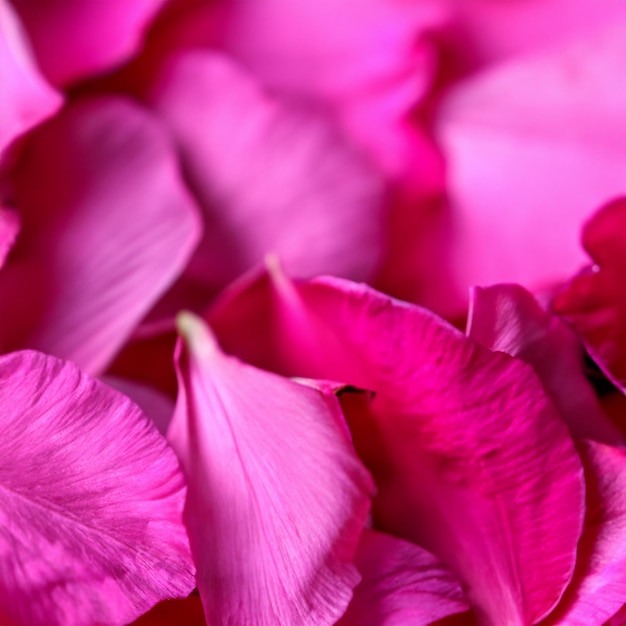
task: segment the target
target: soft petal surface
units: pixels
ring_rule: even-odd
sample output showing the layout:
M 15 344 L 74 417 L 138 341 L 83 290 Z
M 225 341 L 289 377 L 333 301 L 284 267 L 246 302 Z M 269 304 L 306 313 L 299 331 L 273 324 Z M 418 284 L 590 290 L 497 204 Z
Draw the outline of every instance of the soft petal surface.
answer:
M 527 362 L 533 367 L 574 435 L 616 445 L 624 444 L 624 438 L 603 412 L 592 387 L 583 374 L 583 349 L 577 337 L 559 318 L 544 310 L 529 292 L 517 285 L 503 284 L 485 288 L 477 287 L 472 289 L 467 333 L 470 338 L 491 350 L 504 352 Z
M 416 542 L 446 562 L 460 578 L 486 625 L 520 625 L 536 622 L 553 608 L 571 577 L 584 509 L 584 490 L 581 464 L 567 429 L 531 367 L 504 354 L 489 352 L 423 309 L 395 301 L 364 286 L 329 278 L 293 285 L 284 274 L 273 272 L 273 277 L 262 276 L 241 291 L 228 294 L 208 316 L 225 349 L 287 374 L 342 381 L 377 392 L 369 404 L 352 408 L 343 402 L 357 450 L 373 473 L 379 492 L 374 504 L 374 520 L 381 529 Z
M 12 199 L 22 218 L 22 232 L 14 253 L 0 275 L 0 349 L 5 352 L 22 347 L 31 347 L 75 361 L 88 372 L 101 372 L 143 316 L 183 269 L 198 239 L 200 226 L 194 205 L 180 180 L 169 144 L 155 120 L 132 103 L 111 97 L 78 102 L 33 135 L 11 174 Z
M 626 269 L 626 198 L 621 198 L 606 205 L 585 224 L 582 237 L 583 246 L 595 263 L 573 278 L 553 302 L 553 309 L 569 322 L 584 341 L 590 354 L 607 375 L 622 389 L 626 389 L 626 291 L 624 287 L 624 273 Z
M 450 615 L 466 611 L 468 607 L 459 584 L 452 574 L 432 555 L 414 544 L 376 531 L 366 530 L 363 534 L 355 562 L 363 578 L 356 590 L 348 610 L 337 626 L 362 626 L 369 623 L 378 626 L 425 626 Z
M 443 100 L 437 113 L 437 130 L 448 166 L 455 276 L 451 286 L 466 294 L 469 285 L 514 282 L 535 290 L 548 287 L 570 275 L 585 259 L 577 243 L 580 225 L 593 209 L 624 190 L 624 172 L 626 168 L 626 87 L 620 78 L 624 75 L 626 48 L 626 25 L 618 24 L 587 39 L 543 55 L 505 64 L 456 85 Z
M 163 4 L 165 0 L 45 0 L 12 0 L 28 31 L 39 63 L 48 78 L 56 84 L 67 84 L 94 73 L 101 72 L 127 59 L 140 47 L 144 31 L 152 18 Z
M 218 626 L 285 624 L 291 626 L 332 626 L 345 611 L 359 576 L 352 562 L 368 513 L 372 486 L 368 472 L 361 465 L 348 438 L 337 397 L 253 368 L 221 353 L 210 333 L 199 319 L 185 313 L 178 318 L 187 345 L 179 345 L 180 395 L 168 436 L 181 461 L 188 481 L 185 519 L 198 572 L 198 584 L 208 623 Z
M 0 152 L 11 143 L 13 139 L 55 112 L 61 103 L 61 97 L 45 80 L 40 74 L 31 56 L 30 50 L 19 20 L 6 0 L 0 0 L 0 78 L 2 86 L 0 90 Z
M 0 207 L 0 268 L 3 266 L 7 256 L 15 242 L 20 229 L 20 221 L 17 213 L 11 210 Z
M 585 527 L 579 548 L 579 556 L 574 579 L 555 614 L 546 620 L 545 626 L 591 626 L 603 624 L 626 603 L 626 503 L 623 496 L 626 491 L 626 452 L 596 442 L 582 442 L 582 455 L 585 466 L 588 489 Z
M 122 395 L 79 371 L 74 365 L 40 353 L 27 351 L 0 356 L 0 440 L 3 447 L 0 485 L 0 613 L 17 626 L 81 626 L 85 624 L 126 624 L 163 599 L 187 595 L 194 586 L 193 568 L 182 517 L 185 485 L 174 454 L 139 409 Z
M 131 624 L 131 626 L 207 626 L 200 597 L 197 594 L 184 599 L 172 600 L 165 601 L 160 603 L 147 613 Z
M 172 64 L 154 95 L 155 107 L 166 122 L 181 152 L 190 183 L 203 208 L 206 225 L 205 237 L 187 272 L 187 278 L 214 289 L 220 288 L 262 260 L 267 253 L 278 252 L 288 269 L 297 275 L 309 277 L 321 273 L 331 273 L 357 278 L 367 278 L 376 266 L 382 244 L 383 189 L 378 176 L 356 149 L 345 140 L 324 114 L 265 95 L 254 81 L 224 57 L 196 51 L 183 56 Z
M 428 91 L 436 66 L 436 51 L 426 34 L 445 21 L 446 12 L 438 1 L 408 2 L 404 0 L 319 0 L 315 3 L 272 0 L 258 3 L 236 0 L 218 8 L 220 19 L 215 30 L 218 45 L 241 61 L 273 89 L 331 105 L 347 130 L 363 144 L 387 173 L 398 176 L 415 171 L 415 158 L 422 140 L 415 128 L 408 123 L 408 115 Z

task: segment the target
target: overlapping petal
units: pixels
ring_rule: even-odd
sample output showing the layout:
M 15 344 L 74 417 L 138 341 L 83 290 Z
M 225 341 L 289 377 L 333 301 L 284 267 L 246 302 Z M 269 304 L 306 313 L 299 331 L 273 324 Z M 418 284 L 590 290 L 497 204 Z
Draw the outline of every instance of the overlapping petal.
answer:
M 61 104 L 62 98 L 45 80 L 40 74 L 31 56 L 29 46 L 17 17 L 7 0 L 0 0 L 0 75 L 1 79 L 0 100 L 0 153 L 18 136 L 55 112 Z
M 0 356 L 0 439 L 2 462 L 0 469 L 0 613 L 17 626 L 83 625 L 87 623 L 122 624 L 133 620 L 162 599 L 186 596 L 194 586 L 193 566 L 182 519 L 184 484 L 175 456 L 141 411 L 122 395 L 79 371 L 74 365 L 40 353 L 27 351 Z
M 525 361 L 531 365 L 556 404 L 560 414 L 576 437 L 584 437 L 614 445 L 624 445 L 624 438 L 603 412 L 592 388 L 582 372 L 583 354 L 580 342 L 571 330 L 557 317 L 543 310 L 530 293 L 518 285 L 497 285 L 486 288 L 472 288 L 467 334 L 470 338 L 491 350 L 504 352 Z
M 12 0 L 29 33 L 39 63 L 47 77 L 54 83 L 64 85 L 110 68 L 129 58 L 140 46 L 144 32 L 151 20 L 165 0 L 118 0 L 104 1 L 64 0 Z
M 438 112 L 437 129 L 447 163 L 454 241 L 453 263 L 455 271 L 451 287 L 466 293 L 468 285 L 514 282 L 533 289 L 544 289 L 572 274 L 584 260 L 578 245 L 579 226 L 592 209 L 623 191 L 626 160 L 626 88 L 617 77 L 623 76 L 626 47 L 626 24 L 618 23 L 579 42 L 538 56 L 501 65 L 455 86 L 444 99 Z
M 569 322 L 584 341 L 590 354 L 607 375 L 612 380 L 622 389 L 626 389 L 626 293 L 623 280 L 626 267 L 626 197 L 607 204 L 585 224 L 582 237 L 583 245 L 596 265 L 586 268 L 569 282 L 553 301 L 553 309 Z
M 376 531 L 366 530 L 362 536 L 355 562 L 364 580 L 356 587 L 349 609 L 336 626 L 362 626 L 367 623 L 379 626 L 427 626 L 445 617 L 466 611 L 468 607 L 458 581 L 434 556 L 413 544 Z
M 350 443 L 336 397 L 254 368 L 222 353 L 201 320 L 185 313 L 178 320 L 186 342 L 179 346 L 178 359 L 180 389 L 176 413 L 167 435 L 180 459 L 189 485 L 184 517 L 198 571 L 198 585 L 208 622 L 214 626 L 283 624 L 312 626 L 333 625 L 344 612 L 360 576 L 352 563 L 369 508 L 372 483 Z
M 89 372 L 101 372 L 142 317 L 182 271 L 198 240 L 201 231 L 195 207 L 178 174 L 175 160 L 163 132 L 153 118 L 130 102 L 115 98 L 101 98 L 76 103 L 34 134 L 11 172 L 12 199 L 23 221 L 19 243 L 0 275 L 0 349 L 5 352 L 22 347 L 31 347 L 72 360 Z
M 282 373 L 344 381 L 377 392 L 370 404 L 354 410 L 344 405 L 357 450 L 373 473 L 380 492 L 374 504 L 375 521 L 381 528 L 420 544 L 451 566 L 468 590 L 468 597 L 486 624 L 530 624 L 544 617 L 558 601 L 572 575 L 584 508 L 584 489 L 581 464 L 566 427 L 532 369 L 525 363 L 480 347 L 423 309 L 395 301 L 362 286 L 328 278 L 294 285 L 284 275 L 275 273 L 273 279 L 263 275 L 242 291 L 229 294 L 208 316 L 226 349 Z
M 0 268 L 3 266 L 7 256 L 15 242 L 20 229 L 20 223 L 18 214 L 11 210 L 0 207 Z
M 355 278 L 367 278 L 375 268 L 382 247 L 383 191 L 380 179 L 359 152 L 344 139 L 323 113 L 273 98 L 263 93 L 255 82 L 225 57 L 203 52 L 185 54 L 174 62 L 154 93 L 155 106 L 172 133 L 179 148 L 190 183 L 202 206 L 206 225 L 205 236 L 186 273 L 186 278 L 215 291 L 261 261 L 268 252 L 279 252 L 289 270 L 297 275 L 309 277 L 321 273 L 333 273 Z

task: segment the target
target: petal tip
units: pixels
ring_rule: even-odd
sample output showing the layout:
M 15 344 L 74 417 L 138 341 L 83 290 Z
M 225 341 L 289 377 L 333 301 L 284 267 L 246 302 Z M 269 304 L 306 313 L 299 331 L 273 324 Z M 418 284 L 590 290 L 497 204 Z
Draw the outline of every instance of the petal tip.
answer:
M 217 341 L 211 330 L 201 318 L 191 312 L 183 311 L 176 316 L 176 326 L 178 334 L 182 337 L 186 344 L 197 358 L 205 359 L 215 354 L 219 351 Z

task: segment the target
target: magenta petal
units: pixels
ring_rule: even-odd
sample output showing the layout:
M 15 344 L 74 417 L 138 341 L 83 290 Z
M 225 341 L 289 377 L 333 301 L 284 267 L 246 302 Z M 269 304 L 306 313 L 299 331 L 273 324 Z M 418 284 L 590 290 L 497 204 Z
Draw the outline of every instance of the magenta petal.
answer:
M 584 226 L 582 239 L 585 248 L 596 264 L 575 276 L 553 302 L 553 309 L 571 324 L 584 341 L 590 354 L 607 375 L 622 389 L 626 389 L 626 292 L 624 288 L 624 274 L 626 267 L 626 198 L 620 198 L 603 207 Z
M 154 97 L 156 107 L 171 131 L 183 156 L 190 182 L 204 209 L 206 226 L 205 237 L 187 272 L 190 278 L 217 289 L 260 262 L 267 253 L 278 253 L 288 269 L 297 275 L 309 277 L 321 273 L 331 273 L 362 279 L 371 275 L 379 258 L 382 244 L 383 192 L 380 180 L 375 171 L 332 125 L 325 115 L 290 102 L 277 100 L 262 92 L 258 85 L 225 57 L 197 51 L 177 58 L 163 78 Z
M 477 287 L 472 289 L 467 333 L 470 338 L 493 351 L 501 351 L 525 361 L 532 366 L 555 403 L 562 417 L 576 437 L 584 437 L 614 445 L 624 444 L 623 436 L 605 415 L 590 384 L 584 376 L 582 366 L 582 347 L 575 335 L 559 318 L 543 310 L 531 294 L 518 285 L 498 285 L 486 288 Z
M 549 616 L 544 626 L 599 626 L 614 615 L 626 602 L 626 504 L 624 497 L 626 490 L 626 452 L 595 442 L 583 442 L 583 458 L 587 475 L 588 491 L 585 527 L 579 548 L 579 558 L 573 581 L 554 616 Z
M 147 26 L 165 0 L 45 0 L 11 0 L 26 26 L 39 62 L 47 77 L 56 84 L 66 84 L 93 73 L 101 72 L 129 58 L 140 46 Z
M 457 288 L 464 293 L 469 285 L 514 282 L 533 289 L 550 286 L 568 276 L 585 260 L 577 244 L 580 225 L 592 209 L 624 190 L 624 172 L 626 168 L 626 82 L 622 81 L 626 48 L 626 26 L 620 22 L 610 28 L 568 47 L 498 66 L 454 87 L 444 99 L 438 114 L 438 132 L 447 162 L 452 214 L 455 230 L 455 280 Z
M 369 509 L 372 480 L 358 460 L 345 431 L 337 397 L 251 367 L 221 353 L 201 320 L 184 313 L 178 320 L 187 345 L 179 344 L 178 360 L 180 392 L 176 411 L 168 436 L 181 461 L 188 481 L 185 519 L 198 572 L 198 585 L 208 622 L 215 626 L 242 624 L 263 626 L 273 624 L 318 626 L 334 624 L 345 611 L 359 576 L 352 562 Z
M 438 556 L 458 575 L 485 623 L 494 626 L 532 624 L 552 610 L 572 576 L 584 512 L 584 487 L 581 463 L 568 431 L 531 367 L 509 356 L 484 349 L 425 310 L 389 298 L 366 287 L 331 278 L 293 285 L 284 275 L 274 273 L 274 279 L 260 278 L 243 292 L 230 294 L 209 316 L 226 349 L 258 358 L 262 364 L 288 374 L 342 381 L 377 392 L 368 409 L 348 416 L 357 451 L 372 471 L 379 491 L 374 507 L 374 520 L 382 530 L 409 539 Z
M 0 613 L 16 624 L 35 626 L 129 623 L 162 599 L 188 595 L 194 585 L 193 566 L 181 517 L 184 499 L 184 482 L 173 453 L 138 408 L 119 393 L 81 373 L 74 365 L 40 353 L 25 351 L 0 357 L 0 441 L 3 445 L 0 484 Z
M 20 229 L 20 221 L 17 213 L 11 210 L 0 207 L 0 269 L 3 265 L 9 252 L 14 244 Z
M 13 200 L 24 221 L 19 244 L 0 275 L 0 347 L 4 352 L 27 346 L 71 360 L 89 372 L 101 372 L 144 315 L 181 272 L 200 236 L 197 212 L 177 172 L 175 158 L 164 135 L 154 119 L 137 106 L 121 99 L 98 99 L 75 104 L 33 135 L 12 173 Z
M 40 75 L 31 57 L 29 48 L 20 24 L 7 0 L 0 0 L 0 78 L 1 82 L 0 97 L 0 153 L 15 138 L 55 112 L 61 103 L 61 96 L 50 87 Z
M 366 530 L 362 536 L 355 562 L 362 576 L 362 581 L 356 588 L 349 609 L 336 626 L 363 626 L 370 623 L 379 626 L 427 626 L 450 615 L 466 611 L 468 606 L 458 581 L 433 555 L 413 544 L 382 533 Z

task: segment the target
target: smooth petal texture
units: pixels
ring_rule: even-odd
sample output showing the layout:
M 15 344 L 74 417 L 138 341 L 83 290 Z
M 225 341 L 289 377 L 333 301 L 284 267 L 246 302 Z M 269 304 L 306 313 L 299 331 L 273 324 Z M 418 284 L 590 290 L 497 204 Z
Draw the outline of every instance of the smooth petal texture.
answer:
M 415 545 L 383 533 L 366 530 L 362 536 L 355 562 L 364 580 L 356 588 L 349 609 L 336 626 L 362 626 L 369 623 L 378 626 L 427 626 L 450 615 L 466 611 L 468 607 L 459 584 L 452 574 L 432 555 Z
M 427 93 L 436 69 L 437 53 L 427 34 L 446 21 L 446 12 L 441 3 L 433 1 L 409 2 L 402 0 L 319 0 L 314 3 L 284 0 L 269 0 L 259 3 L 236 0 L 217 8 L 219 20 L 214 28 L 216 44 L 240 61 L 273 90 L 320 102 L 331 106 L 347 130 L 365 147 L 387 174 L 398 178 L 420 170 L 412 160 L 423 153 L 420 147 L 423 141 L 415 127 L 408 122 L 408 115 Z
M 571 330 L 557 317 L 543 310 L 531 294 L 518 285 L 498 285 L 486 288 L 476 287 L 472 289 L 467 334 L 470 338 L 493 351 L 501 351 L 525 361 L 532 366 L 555 403 L 562 417 L 576 437 L 583 437 L 614 445 L 624 445 L 624 437 L 605 415 L 590 384 L 583 374 L 583 351 L 580 342 Z
M 74 365 L 40 353 L 27 351 L 0 356 L 0 440 L 3 448 L 0 475 L 0 612 L 16 625 L 37 626 L 129 623 L 162 599 L 188 595 L 194 585 L 193 566 L 182 518 L 185 486 L 174 454 L 139 409 L 122 395 L 82 373 Z
M 596 442 L 582 442 L 582 456 L 586 470 L 588 489 L 585 529 L 580 543 L 578 561 L 574 579 L 555 614 L 547 619 L 544 626 L 590 626 L 603 624 L 626 603 L 626 504 L 624 500 L 626 489 L 626 452 Z
M 101 72 L 128 59 L 140 46 L 144 32 L 152 18 L 163 4 L 165 0 L 107 0 L 103 1 L 67 0 L 12 0 L 28 31 L 39 63 L 47 77 L 55 84 L 64 85 L 92 74 Z
M 54 113 L 61 104 L 62 98 L 41 76 L 31 56 L 28 44 L 20 24 L 9 3 L 5 0 L 0 0 L 0 109 L 1 113 L 0 124 L 0 154 L 15 138 Z
M 596 264 L 588 267 L 570 281 L 553 301 L 553 309 L 571 324 L 584 341 L 590 354 L 606 375 L 622 389 L 626 390 L 626 295 L 623 279 L 626 268 L 626 198 L 621 198 L 605 206 L 585 224 L 582 236 L 583 246 Z
M 4 264 L 5 260 L 14 244 L 20 229 L 20 223 L 18 215 L 14 211 L 0 207 L 0 269 Z
M 257 625 L 316 626 L 335 624 L 346 608 L 359 576 L 352 562 L 368 514 L 373 486 L 369 475 L 358 460 L 347 435 L 337 397 L 245 365 L 221 352 L 201 320 L 184 313 L 179 321 L 187 346 L 179 345 L 179 399 L 168 437 L 180 459 L 188 481 L 185 519 L 198 572 L 198 584 L 208 623 L 215 626 Z
M 186 274 L 188 279 L 217 290 L 261 261 L 268 252 L 279 253 L 286 266 L 297 275 L 307 277 L 322 273 L 331 273 L 357 278 L 367 278 L 376 266 L 382 245 L 383 189 L 377 174 L 356 150 L 345 141 L 322 113 L 270 98 L 246 75 L 227 58 L 197 51 L 183 56 L 174 62 L 155 91 L 155 106 L 172 133 L 182 155 L 189 181 L 203 208 L 206 225 L 205 237 Z
M 585 261 L 577 242 L 580 225 L 594 207 L 623 192 L 626 163 L 626 88 L 620 79 L 624 74 L 626 51 L 626 25 L 620 23 L 588 39 L 544 55 L 499 66 L 451 89 L 439 107 L 436 124 L 448 168 L 455 275 L 450 286 L 465 294 L 469 285 L 514 282 L 534 290 L 550 287 L 575 271 Z
M 178 175 L 173 154 L 159 126 L 149 115 L 130 102 L 111 97 L 78 102 L 33 135 L 11 174 L 12 199 L 24 222 L 18 246 L 0 275 L 0 349 L 5 352 L 22 347 L 31 347 L 74 361 L 88 372 L 102 372 L 136 325 L 181 272 L 200 236 L 200 226 L 194 205 Z
M 393 300 L 366 287 L 331 278 L 296 284 L 274 270 L 273 277 L 262 276 L 239 292 L 233 290 L 208 316 L 225 349 L 284 374 L 343 381 L 376 392 L 369 405 L 353 409 L 342 400 L 358 453 L 373 473 L 379 492 L 374 504 L 374 520 L 380 529 L 411 540 L 438 556 L 459 576 L 483 622 L 494 626 L 535 623 L 553 608 L 572 575 L 584 509 L 584 488 L 581 464 L 566 427 L 531 367 L 508 356 L 482 348 L 425 310 Z

